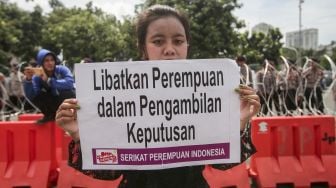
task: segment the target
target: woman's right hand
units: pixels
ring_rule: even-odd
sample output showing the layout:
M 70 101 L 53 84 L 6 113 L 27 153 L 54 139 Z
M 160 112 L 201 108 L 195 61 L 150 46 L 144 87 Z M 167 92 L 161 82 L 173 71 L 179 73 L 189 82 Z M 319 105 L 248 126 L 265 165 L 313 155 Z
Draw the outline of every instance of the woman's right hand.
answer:
M 79 132 L 77 118 L 77 109 L 79 109 L 78 103 L 77 99 L 73 98 L 69 99 L 67 99 L 63 101 L 63 102 L 59 107 L 56 113 L 56 117 L 55 118 L 56 122 L 64 131 L 68 132 L 75 141 L 78 141 L 79 139 Z

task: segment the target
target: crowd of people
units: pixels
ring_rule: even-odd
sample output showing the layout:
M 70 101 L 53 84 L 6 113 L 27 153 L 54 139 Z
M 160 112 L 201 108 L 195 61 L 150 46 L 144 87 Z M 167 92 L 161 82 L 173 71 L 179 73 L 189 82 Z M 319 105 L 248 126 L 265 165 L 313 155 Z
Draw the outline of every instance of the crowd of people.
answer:
M 324 75 L 322 67 L 318 59 L 314 58 L 309 59 L 307 65 L 303 68 L 300 67 L 293 62 L 285 59 L 280 60 L 283 63 L 276 63 L 282 65 L 278 70 L 274 59 L 265 59 L 260 70 L 258 70 L 254 73 L 247 64 L 247 59 L 243 56 L 238 56 L 236 59 L 237 64 L 241 69 L 241 83 L 255 88 L 261 100 L 261 104 L 262 106 L 260 114 L 262 116 L 293 115 L 301 115 L 306 114 L 311 115 L 322 114 L 326 113 L 325 106 L 323 100 L 322 94 L 326 88 L 323 88 L 323 84 Z M 336 90 L 335 77 L 329 87 L 332 87 L 333 101 L 330 102 L 336 103 Z
M 326 88 L 322 88 L 323 73 L 323 69 L 316 58 L 311 58 L 304 69 L 296 65 L 294 62 L 284 59 L 281 66 L 277 69 L 274 60 L 266 59 L 259 70 L 252 70 L 248 64 L 247 59 L 243 56 L 237 56 L 236 61 L 241 71 L 241 83 L 254 88 L 261 100 L 262 107 L 260 113 L 263 116 L 313 114 L 322 114 L 326 112 L 323 101 L 322 94 Z M 71 72 L 66 66 L 62 65 L 55 54 L 45 49 L 41 49 L 38 53 L 36 59 L 32 60 L 23 67 L 17 58 L 13 58 L 10 62 L 10 73 L 7 78 L 0 72 L 0 94 L 1 98 L 0 105 L 2 111 L 2 115 L 9 115 L 14 113 L 33 112 L 41 111 L 46 116 L 40 123 L 54 119 L 56 109 L 61 102 L 66 98 L 71 98 L 75 96 L 74 85 L 74 79 Z M 336 90 L 335 77 L 330 85 L 332 88 L 332 102 L 336 103 Z M 84 58 L 83 63 L 92 63 L 92 59 Z M 48 75 L 44 72 L 48 72 L 48 65 L 47 61 L 52 61 Z M 57 97 L 55 101 L 53 97 Z

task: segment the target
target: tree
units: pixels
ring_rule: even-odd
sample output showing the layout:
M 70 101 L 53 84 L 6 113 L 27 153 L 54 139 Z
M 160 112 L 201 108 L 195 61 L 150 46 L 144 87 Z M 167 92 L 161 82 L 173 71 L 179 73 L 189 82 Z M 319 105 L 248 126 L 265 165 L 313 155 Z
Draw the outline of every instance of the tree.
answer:
M 120 31 L 124 40 L 124 46 L 120 49 L 118 57 L 118 59 L 123 60 L 127 60 L 131 59 L 135 60 L 139 60 L 141 59 L 140 54 L 137 50 L 137 44 L 136 46 L 137 41 L 135 35 L 136 37 L 136 34 L 134 22 L 134 18 L 130 17 L 124 17 L 124 20 L 120 26 Z
M 336 61 L 336 47 L 334 47 L 333 49 L 332 47 L 331 54 L 331 58 L 335 63 Z
M 283 44 L 280 41 L 283 37 L 281 33 L 278 28 L 277 28 L 267 31 L 269 32 L 265 35 L 264 33 L 252 33 L 250 37 L 248 32 L 242 33 L 240 36 L 239 41 L 241 42 L 238 50 L 239 54 L 241 54 L 245 55 L 250 63 L 259 63 L 263 62 L 264 59 L 278 59 L 280 56 L 280 48 L 281 50 Z
M 225 56 L 226 57 L 235 56 L 238 44 L 239 44 L 238 37 L 238 33 L 237 29 L 242 28 L 244 24 L 235 17 L 232 13 L 233 10 L 240 7 L 236 0 L 212 0 L 208 1 L 200 0 L 186 0 L 182 1 L 178 0 L 146 0 L 144 3 L 137 6 L 137 12 L 155 4 L 163 4 L 171 6 L 181 10 L 187 14 L 190 20 L 191 31 L 190 58 L 212 58 Z
M 291 47 L 283 47 L 279 50 L 281 51 L 281 55 L 285 57 L 287 59 L 293 62 L 297 62 L 298 58 L 299 58 L 298 56 L 299 54 L 298 49 Z
M 1 67 L 5 68 L 8 64 L 9 61 L 12 56 L 17 56 L 23 61 L 28 61 L 30 58 L 35 57 L 36 52 L 36 47 L 40 45 L 41 39 L 41 28 L 44 23 L 44 19 L 42 15 L 42 10 L 39 6 L 35 7 L 33 12 L 24 11 L 18 8 L 16 4 L 5 2 L 7 1 L 0 1 L 0 62 L 2 65 Z M 6 72 L 3 68 L 2 71 L 2 72 Z
M 302 56 L 304 59 L 302 60 L 305 60 L 305 56 L 307 58 L 315 58 L 319 60 L 320 61 L 320 65 L 324 68 L 326 69 L 330 69 L 330 65 L 328 61 L 328 60 L 323 57 L 327 50 L 325 49 L 327 48 L 325 48 L 317 50 L 311 49 L 302 50 Z M 305 63 L 304 61 L 303 64 Z
M 37 48 L 41 45 L 42 33 L 42 29 L 45 23 L 45 19 L 42 14 L 43 10 L 42 11 L 41 7 L 37 6 L 38 7 L 35 7 L 33 12 L 30 12 L 23 17 L 22 20 L 23 20 L 20 29 L 22 32 L 22 36 L 20 39 L 20 45 L 17 46 L 17 52 L 23 60 L 28 61 L 32 58 L 34 58 L 36 55 Z
M 70 66 L 79 61 L 85 57 L 90 57 L 97 61 L 101 61 L 107 57 L 118 59 L 120 54 L 120 51 L 124 45 L 124 38 L 120 31 L 120 24 L 114 16 L 105 14 L 100 9 L 94 9 L 90 6 L 87 6 L 87 9 L 75 8 L 70 9 L 62 8 L 55 9 L 48 15 L 47 24 L 43 29 L 43 42 L 42 46 L 51 50 L 57 53 L 59 53 L 61 49 L 64 49 L 63 54 Z
M 1 50 L 3 54 L 8 54 L 5 56 L 8 56 L 16 52 L 15 46 L 19 44 L 21 36 L 22 36 L 22 32 L 20 29 L 21 24 L 21 20 L 20 18 L 24 16 L 24 12 L 19 9 L 15 4 L 11 4 L 1 0 L 0 5 L 0 50 Z M 7 58 L 9 57 L 5 57 L 5 59 Z
M 58 0 L 49 0 L 48 2 L 51 8 L 55 10 L 56 9 L 60 9 L 64 8 L 64 6 L 62 2 Z

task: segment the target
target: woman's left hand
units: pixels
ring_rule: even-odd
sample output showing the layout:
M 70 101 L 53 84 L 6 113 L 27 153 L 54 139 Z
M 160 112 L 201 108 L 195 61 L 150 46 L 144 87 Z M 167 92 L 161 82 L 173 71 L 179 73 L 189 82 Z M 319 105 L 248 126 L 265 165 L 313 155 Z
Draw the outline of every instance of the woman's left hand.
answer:
M 250 119 L 252 117 L 258 113 L 261 107 L 260 100 L 259 96 L 257 95 L 255 90 L 252 88 L 248 86 L 243 85 L 239 85 L 239 89 L 238 87 L 235 91 L 240 95 L 240 129 L 243 130 L 244 130 L 247 123 Z

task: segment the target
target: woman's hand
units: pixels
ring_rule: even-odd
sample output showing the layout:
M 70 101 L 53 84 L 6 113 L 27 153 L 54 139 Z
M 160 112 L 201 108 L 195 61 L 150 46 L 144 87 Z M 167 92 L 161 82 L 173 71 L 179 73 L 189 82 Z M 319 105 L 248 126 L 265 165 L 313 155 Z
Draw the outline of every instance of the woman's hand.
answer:
M 260 109 L 261 106 L 259 97 L 256 93 L 256 91 L 252 88 L 248 86 L 243 85 L 239 85 L 239 88 L 235 89 L 236 92 L 239 93 L 240 97 L 240 129 L 243 130 L 244 130 L 247 123 L 250 119 L 252 117 L 258 113 Z
M 79 109 L 78 102 L 76 99 L 72 98 L 73 99 L 67 99 L 63 101 L 63 102 L 59 107 L 56 113 L 56 117 L 55 118 L 56 122 L 64 131 L 68 132 L 75 141 L 79 140 L 79 132 L 77 118 L 77 109 Z

